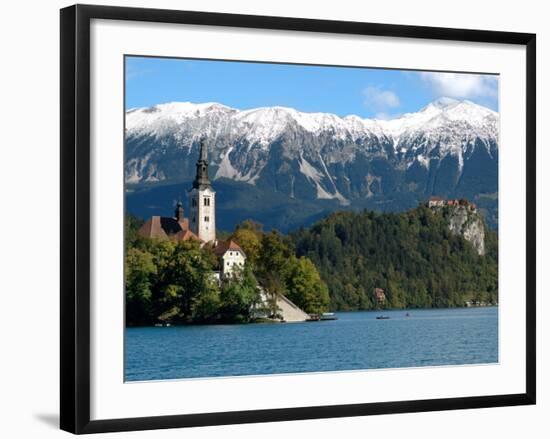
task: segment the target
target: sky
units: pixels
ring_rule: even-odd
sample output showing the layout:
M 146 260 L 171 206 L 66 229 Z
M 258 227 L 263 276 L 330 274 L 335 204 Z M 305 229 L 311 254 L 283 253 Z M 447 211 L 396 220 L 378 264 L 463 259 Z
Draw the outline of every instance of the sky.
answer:
M 460 73 L 427 72 L 356 67 L 335 67 L 245 62 L 166 58 L 128 57 L 126 59 L 126 109 L 151 106 L 168 102 L 187 101 L 195 103 L 216 102 L 241 110 L 260 107 L 273 106 L 291 107 L 303 112 L 326 112 L 344 116 L 354 114 L 364 118 L 390 119 L 408 112 L 417 111 L 430 102 L 444 96 L 459 99 L 466 99 L 498 111 L 498 76 Z

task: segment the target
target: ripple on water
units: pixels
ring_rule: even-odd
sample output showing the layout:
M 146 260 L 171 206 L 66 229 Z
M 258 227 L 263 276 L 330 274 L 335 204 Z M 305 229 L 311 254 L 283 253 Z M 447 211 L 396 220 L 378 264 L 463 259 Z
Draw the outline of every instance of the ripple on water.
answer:
M 286 324 L 213 325 L 160 328 L 127 328 L 125 334 L 125 376 L 127 381 L 288 373 L 447 365 L 493 363 L 498 361 L 498 307 L 453 309 L 388 311 L 389 320 L 376 320 L 377 312 L 357 312 L 337 313 L 338 319 L 334 321 Z M 411 317 L 404 316 L 407 311 Z

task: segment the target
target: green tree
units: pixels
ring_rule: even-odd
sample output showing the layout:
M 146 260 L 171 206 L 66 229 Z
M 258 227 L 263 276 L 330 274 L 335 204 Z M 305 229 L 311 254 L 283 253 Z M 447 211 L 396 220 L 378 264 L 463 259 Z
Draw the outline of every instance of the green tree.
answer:
M 280 273 L 274 272 L 270 272 L 272 273 L 267 273 L 262 283 L 262 285 L 266 295 L 266 311 L 269 316 L 275 318 L 279 315 L 280 311 L 281 311 L 277 304 L 277 297 L 286 293 L 285 287 L 282 282 Z
M 143 242 L 143 238 L 139 236 L 138 232 L 144 221 L 140 218 L 136 216 L 132 215 L 126 215 L 124 222 L 124 231 L 125 245 L 126 249 L 137 247 L 140 247 Z
M 237 227 L 231 236 L 231 239 L 238 243 L 245 253 L 247 258 L 247 264 L 250 264 L 255 267 L 257 266 L 262 248 L 262 233 L 255 228 L 249 225 L 245 221 L 245 226 Z
M 223 321 L 242 322 L 250 321 L 252 308 L 259 302 L 259 291 L 256 279 L 250 268 L 245 266 L 243 270 L 223 279 L 220 295 L 220 314 Z
M 176 244 L 173 252 L 168 259 L 166 268 L 167 276 L 166 283 L 171 286 L 176 293 L 172 298 L 179 309 L 179 317 L 189 321 L 192 316 L 192 305 L 194 300 L 202 293 L 208 293 L 215 285 L 215 281 L 212 274 L 213 268 L 209 259 L 201 250 L 198 242 L 194 241 L 183 241 Z
M 290 257 L 294 255 L 294 253 L 290 246 L 290 242 L 283 237 L 278 231 L 273 230 L 263 235 L 261 243 L 262 247 L 258 260 L 259 264 L 258 271 L 262 279 L 265 279 L 270 272 L 282 273 Z
M 217 319 L 221 305 L 220 290 L 212 285 L 205 291 L 203 291 L 193 299 L 192 308 L 192 315 L 193 321 L 200 322 L 213 322 Z
M 325 284 L 321 279 L 315 266 L 308 258 L 304 257 L 297 258 L 293 256 L 289 259 L 285 277 L 286 288 L 288 298 L 301 308 L 308 313 L 318 314 L 326 311 L 329 303 L 329 297 L 328 290 Z
M 157 272 L 152 255 L 146 251 L 134 248 L 131 248 L 126 252 L 125 265 L 126 314 L 127 321 L 130 325 L 151 323 L 152 278 Z

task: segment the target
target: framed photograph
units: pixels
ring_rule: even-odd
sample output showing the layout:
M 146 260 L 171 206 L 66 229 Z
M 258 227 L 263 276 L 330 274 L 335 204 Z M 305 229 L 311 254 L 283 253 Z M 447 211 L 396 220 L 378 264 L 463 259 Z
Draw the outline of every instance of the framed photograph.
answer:
M 535 34 L 194 12 L 78 5 L 61 9 L 61 429 L 76 433 L 87 433 L 535 404 Z

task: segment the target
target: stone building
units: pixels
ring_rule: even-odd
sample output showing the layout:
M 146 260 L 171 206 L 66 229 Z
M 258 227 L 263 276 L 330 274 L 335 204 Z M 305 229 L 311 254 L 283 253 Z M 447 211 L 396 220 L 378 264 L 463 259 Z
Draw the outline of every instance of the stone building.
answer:
M 232 240 L 227 241 L 219 241 L 214 249 L 214 253 L 218 257 L 220 269 L 220 276 L 225 277 L 230 276 L 239 270 L 243 270 L 246 260 L 246 255 L 240 246 Z
M 189 223 L 188 219 L 184 217 L 184 212 L 182 204 L 178 203 L 175 210 L 174 217 L 153 216 L 147 221 L 143 225 L 138 232 L 140 236 L 148 238 L 163 239 L 168 239 L 177 241 L 196 240 L 200 240 L 193 232 L 189 230 Z
M 196 176 L 192 188 L 189 192 L 190 212 L 190 230 L 204 242 L 216 242 L 216 236 L 215 199 L 215 192 L 212 187 L 208 174 L 207 148 L 201 140 L 200 149 L 200 155 L 196 165 Z
M 429 198 L 428 203 L 427 202 L 428 207 L 443 207 L 446 203 L 444 199 L 438 196 L 433 196 Z
M 207 149 L 201 140 L 199 160 L 196 165 L 196 176 L 189 194 L 190 210 L 190 218 L 185 217 L 182 203 L 178 202 L 173 217 L 152 216 L 139 230 L 139 234 L 144 237 L 177 240 L 185 240 L 194 239 L 206 243 L 210 242 L 216 244 L 215 194 L 208 176 Z

